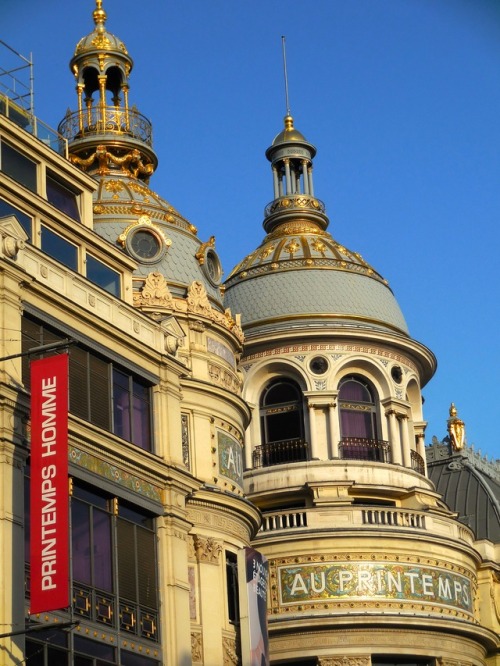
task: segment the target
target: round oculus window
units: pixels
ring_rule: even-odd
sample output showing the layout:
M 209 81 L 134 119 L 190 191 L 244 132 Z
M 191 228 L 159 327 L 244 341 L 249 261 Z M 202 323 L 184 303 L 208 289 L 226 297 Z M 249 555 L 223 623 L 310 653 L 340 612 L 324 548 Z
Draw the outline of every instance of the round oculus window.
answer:
M 220 261 L 217 254 L 212 248 L 208 248 L 205 253 L 204 262 L 202 266 L 205 274 L 211 283 L 215 286 L 219 285 L 221 280 L 222 274 L 222 269 Z
M 393 366 L 391 369 L 391 376 L 395 383 L 399 384 L 402 382 L 403 374 L 402 368 L 399 366 Z
M 316 356 L 310 361 L 309 366 L 311 370 L 314 374 L 320 375 L 325 373 L 328 369 L 328 363 L 327 359 L 321 356 Z
M 166 245 L 163 238 L 155 231 L 148 227 L 138 227 L 128 235 L 126 243 L 128 251 L 134 258 L 143 263 L 155 263 L 161 259 L 166 250 Z

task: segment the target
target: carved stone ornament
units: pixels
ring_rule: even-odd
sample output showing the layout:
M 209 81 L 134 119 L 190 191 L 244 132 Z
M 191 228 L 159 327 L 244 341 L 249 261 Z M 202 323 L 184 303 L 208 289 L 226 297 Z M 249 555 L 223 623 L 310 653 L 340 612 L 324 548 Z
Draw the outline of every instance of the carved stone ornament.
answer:
M 202 636 L 201 632 L 191 632 L 191 649 L 192 659 L 193 663 L 203 663 L 203 647 Z
M 19 223 L 17 219 L 14 215 L 0 217 L 0 256 L 1 256 L 11 259 L 16 259 L 18 252 L 25 248 L 28 237 L 24 230 Z
M 145 283 L 137 298 L 141 302 L 137 304 L 143 305 L 160 306 L 169 309 L 174 309 L 174 304 L 173 299 L 168 287 L 165 277 L 160 273 L 155 271 L 149 274 L 146 278 Z
M 210 317 L 211 310 L 212 310 L 205 287 L 201 281 L 196 280 L 189 286 L 187 299 L 188 311 Z
M 370 666 L 371 660 L 369 656 L 357 656 L 354 655 L 350 656 L 328 657 L 318 657 L 318 666 Z
M 223 637 L 223 666 L 238 666 L 240 662 L 237 651 L 237 643 L 235 638 Z
M 197 562 L 204 562 L 212 564 L 219 564 L 219 558 L 222 551 L 222 547 L 220 543 L 216 542 L 212 537 L 204 538 L 194 534 L 194 545 Z

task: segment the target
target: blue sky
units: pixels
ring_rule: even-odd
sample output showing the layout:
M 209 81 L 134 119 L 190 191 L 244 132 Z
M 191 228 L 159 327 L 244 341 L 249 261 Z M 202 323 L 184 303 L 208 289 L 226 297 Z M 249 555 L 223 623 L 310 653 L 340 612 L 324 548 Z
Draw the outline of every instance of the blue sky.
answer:
M 261 242 L 263 209 L 272 198 L 272 173 L 263 153 L 282 128 L 285 106 L 280 35 L 286 35 L 290 100 L 296 127 L 319 149 L 315 162 L 315 194 L 326 203 L 333 237 L 362 256 L 387 278 L 406 317 L 412 336 L 433 350 L 439 360 L 436 376 L 424 390 L 428 440 L 445 435 L 449 404 L 454 401 L 467 427 L 468 443 L 499 459 L 497 382 L 500 363 L 497 327 L 499 323 L 500 177 L 500 0 L 263 0 L 145 0 L 104 0 L 109 30 L 123 39 L 135 63 L 131 78 L 131 102 L 154 123 L 155 148 L 161 163 L 150 185 L 198 227 L 202 241 L 213 235 L 226 273 Z M 0 11 L 2 40 L 24 55 L 33 54 L 35 65 L 35 111 L 42 120 L 55 127 L 69 108 L 76 109 L 76 94 L 68 63 L 78 39 L 92 30 L 93 0 L 3 0 Z

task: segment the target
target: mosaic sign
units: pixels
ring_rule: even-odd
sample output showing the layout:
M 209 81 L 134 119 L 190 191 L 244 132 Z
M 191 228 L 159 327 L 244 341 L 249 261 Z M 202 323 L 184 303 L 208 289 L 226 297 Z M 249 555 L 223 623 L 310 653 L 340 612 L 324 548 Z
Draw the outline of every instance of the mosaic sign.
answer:
M 243 483 L 243 471 L 242 448 L 239 442 L 221 431 L 217 431 L 219 463 L 219 470 L 220 474 L 230 479 L 235 483 L 242 487 Z
M 383 600 L 439 604 L 455 608 L 473 614 L 473 598 L 470 580 L 464 576 L 436 567 L 423 567 L 410 564 L 365 562 L 328 562 L 320 564 L 278 567 L 280 587 L 280 603 L 285 604 L 304 604 L 332 600 L 369 600 L 378 601 Z

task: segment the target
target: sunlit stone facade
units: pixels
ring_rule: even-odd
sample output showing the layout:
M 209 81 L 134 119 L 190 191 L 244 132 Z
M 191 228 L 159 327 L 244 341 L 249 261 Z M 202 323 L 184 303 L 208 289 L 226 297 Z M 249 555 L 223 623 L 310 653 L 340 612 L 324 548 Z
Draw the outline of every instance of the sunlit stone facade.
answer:
M 358 254 L 342 246 L 329 234 L 325 203 L 315 197 L 312 168 L 316 150 L 295 127 L 290 115 L 266 154 L 271 163 L 274 198 L 265 210 L 265 241 L 233 270 L 223 289 L 214 238 L 199 240 L 195 226 L 149 186 L 158 162 L 151 140 L 151 124 L 129 100 L 132 60 L 123 42 L 107 30 L 102 1 L 96 0 L 93 30 L 78 43 L 70 63 L 76 86 L 75 110 L 63 117 L 58 134 L 46 129 L 13 101 L 0 96 L 0 351 L 1 359 L 0 561 L 3 571 L 0 620 L 3 630 L 0 664 L 169 666 L 251 664 L 240 638 L 248 633 L 246 613 L 238 593 L 238 554 L 249 545 L 266 555 L 269 565 L 268 621 L 271 664 L 332 666 L 498 666 L 500 618 L 499 540 L 493 528 L 483 533 L 457 519 L 435 487 L 443 482 L 435 463 L 450 454 L 450 473 L 466 469 L 466 456 L 445 446 L 426 462 L 421 390 L 436 370 L 434 354 L 411 337 L 395 297 L 384 278 Z M 71 524 L 71 582 L 69 608 L 30 616 L 29 497 L 21 491 L 30 477 L 30 349 L 69 340 L 69 493 Z M 482 504 L 491 524 L 499 518 L 496 486 L 491 478 Z

